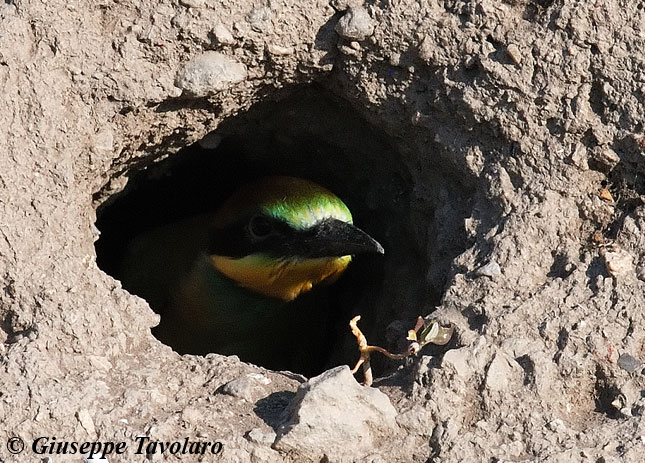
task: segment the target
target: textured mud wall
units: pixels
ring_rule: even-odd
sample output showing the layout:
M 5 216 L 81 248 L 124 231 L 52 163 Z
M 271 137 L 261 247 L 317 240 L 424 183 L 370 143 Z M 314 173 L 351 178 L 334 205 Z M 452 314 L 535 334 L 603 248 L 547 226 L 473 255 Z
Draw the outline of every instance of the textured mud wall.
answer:
M 0 5 L 0 332 L 0 461 L 23 461 L 39 457 L 28 452 L 13 457 L 4 446 L 11 436 L 21 436 L 28 445 L 40 435 L 73 441 L 128 441 L 128 454 L 109 461 L 146 461 L 146 455 L 134 455 L 137 435 L 160 441 L 191 440 L 222 441 L 221 461 L 320 461 L 326 453 L 330 461 L 447 462 L 478 461 L 641 461 L 645 450 L 644 398 L 645 319 L 645 181 L 643 7 L 637 2 L 514 1 L 368 2 L 366 9 L 344 10 L 360 2 L 223 2 L 188 0 L 180 2 L 7 1 Z M 271 372 L 223 356 L 180 357 L 150 336 L 157 318 L 144 301 L 129 294 L 95 265 L 95 207 L 125 186 L 129 170 L 174 154 L 257 102 L 284 96 L 292 85 L 314 82 L 343 99 L 390 138 L 411 172 L 413 224 L 428 245 L 427 262 L 445 262 L 417 275 L 444 293 L 434 316 L 457 324 L 454 348 L 436 356 L 423 356 L 380 385 L 381 393 L 357 390 L 340 369 L 297 391 L 302 378 Z M 456 196 L 427 183 L 428 171 L 441 171 L 463 194 Z M 438 249 L 460 249 L 460 255 L 435 255 Z M 81 461 L 80 456 L 52 456 L 53 461 Z M 167 456 L 172 461 L 198 461 L 194 456 Z M 297 425 L 318 420 L 308 433 Z M 436 246 L 456 238 L 455 246 Z M 425 315 L 435 307 L 418 308 Z

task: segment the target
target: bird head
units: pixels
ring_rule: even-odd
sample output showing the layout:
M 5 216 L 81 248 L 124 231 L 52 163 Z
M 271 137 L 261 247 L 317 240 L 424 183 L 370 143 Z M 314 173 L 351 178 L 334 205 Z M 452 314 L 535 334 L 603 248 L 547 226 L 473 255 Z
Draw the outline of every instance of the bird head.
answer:
M 212 264 L 217 270 L 243 287 L 265 296 L 286 301 L 292 300 L 318 284 L 333 282 L 346 269 L 354 254 L 369 253 L 384 253 L 382 246 L 367 234 L 353 225 L 350 211 L 340 199 L 328 190 L 310 181 L 292 177 L 275 176 L 262 178 L 237 190 L 221 207 L 215 215 L 208 251 Z

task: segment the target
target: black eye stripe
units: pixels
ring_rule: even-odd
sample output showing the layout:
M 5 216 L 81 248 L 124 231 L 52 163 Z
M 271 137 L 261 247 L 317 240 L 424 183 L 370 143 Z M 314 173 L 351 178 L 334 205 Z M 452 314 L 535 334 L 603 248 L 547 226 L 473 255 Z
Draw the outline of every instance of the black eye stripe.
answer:
M 211 232 L 208 250 L 210 254 L 239 258 L 257 252 L 265 252 L 277 255 L 288 255 L 295 235 L 299 233 L 284 222 L 259 212 L 234 223 L 223 229 L 216 229 Z
M 352 234 L 356 235 L 355 231 L 346 228 L 350 225 L 341 226 L 342 221 L 334 219 L 326 219 L 307 229 L 295 229 L 285 222 L 273 217 L 258 212 L 222 229 L 213 230 L 210 239 L 208 251 L 210 254 L 235 258 L 240 258 L 251 254 L 262 253 L 280 258 L 293 256 L 298 257 L 317 257 L 340 256 L 344 252 L 351 254 L 347 247 L 352 243 Z M 370 243 L 362 242 L 363 248 L 356 244 L 359 252 Z

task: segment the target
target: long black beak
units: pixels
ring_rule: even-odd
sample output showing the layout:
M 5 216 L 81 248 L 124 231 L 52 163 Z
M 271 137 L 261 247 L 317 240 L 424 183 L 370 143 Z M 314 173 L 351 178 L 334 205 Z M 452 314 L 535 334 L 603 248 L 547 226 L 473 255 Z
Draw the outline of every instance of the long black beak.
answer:
M 325 219 L 307 231 L 307 236 L 302 236 L 300 242 L 302 247 L 301 251 L 304 256 L 313 258 L 320 257 L 329 257 L 371 253 L 384 254 L 384 250 L 380 243 L 379 243 L 365 232 L 351 224 L 335 219 Z

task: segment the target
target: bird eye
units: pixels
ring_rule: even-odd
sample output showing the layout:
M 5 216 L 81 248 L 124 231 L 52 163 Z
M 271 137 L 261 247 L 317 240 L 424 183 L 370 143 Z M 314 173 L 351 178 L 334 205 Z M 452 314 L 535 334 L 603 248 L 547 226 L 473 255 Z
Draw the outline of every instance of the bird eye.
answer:
M 250 234 L 253 238 L 263 238 L 269 235 L 273 231 L 273 227 L 271 221 L 267 217 L 256 215 L 251 218 L 248 225 L 248 229 Z

